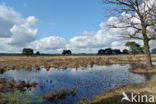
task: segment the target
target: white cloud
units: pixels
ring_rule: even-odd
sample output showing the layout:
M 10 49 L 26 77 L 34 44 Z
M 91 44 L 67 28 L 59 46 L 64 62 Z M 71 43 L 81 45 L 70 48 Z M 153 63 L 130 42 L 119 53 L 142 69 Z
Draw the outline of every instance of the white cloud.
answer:
M 8 39 L 7 44 L 21 46 L 22 45 L 23 46 L 30 43 L 31 42 L 32 42 L 36 39 L 37 31 L 39 30 L 30 28 L 30 25 L 26 23 L 27 24 L 15 25 L 10 29 L 10 30 L 12 34 L 11 38 Z
M 24 18 L 22 18 L 21 14 L 17 12 L 12 8 L 5 5 L 7 4 L 3 3 L 4 4 L 0 5 L 0 18 L 5 21 L 9 22 L 13 24 L 20 24 L 24 22 L 25 21 Z
M 126 29 L 118 28 L 108 28 L 107 25 L 110 24 L 117 24 L 121 26 L 125 24 L 121 24 L 120 17 L 111 17 L 105 22 L 100 23 L 99 25 L 100 29 L 98 31 L 94 32 L 90 32 L 86 31 L 82 32 L 82 34 L 75 36 L 68 41 L 65 39 L 61 37 L 55 36 L 46 37 L 39 40 L 36 40 L 38 29 L 36 28 L 35 27 L 37 23 L 38 19 L 37 20 L 35 16 L 30 16 L 26 18 L 22 17 L 22 15 L 14 10 L 14 9 L 9 7 L 4 4 L 1 5 L 0 6 L 0 46 L 2 51 L 0 51 L 1 52 L 19 52 L 24 48 L 32 48 L 36 51 L 39 51 L 43 53 L 58 53 L 62 52 L 63 49 L 71 49 L 73 53 L 97 53 L 98 50 L 102 48 L 107 48 L 122 49 L 127 48 L 123 45 L 125 44 L 125 40 L 121 40 L 118 36 L 122 34 L 131 33 L 135 32 L 134 31 L 134 30 L 130 28 Z M 130 15 L 123 13 L 122 15 L 126 16 L 130 16 Z M 55 23 L 51 23 L 52 26 Z M 140 40 L 136 42 L 140 43 Z M 155 42 L 151 42 L 152 45 Z M 138 22 L 137 19 L 136 22 Z
M 104 48 L 117 48 L 121 49 L 125 48 L 124 45 L 125 42 L 118 37 L 121 33 L 122 30 L 120 29 L 110 29 L 106 27 L 107 22 L 114 21 L 114 19 L 110 18 L 111 19 L 106 22 L 104 22 L 99 25 L 102 28 L 96 32 L 88 32 L 86 31 L 84 32 L 80 35 L 74 37 L 70 39 L 70 40 L 67 46 L 68 49 L 72 49 L 75 52 L 89 52 L 87 53 L 97 52 L 99 49 Z
M 24 22 L 24 20 L 21 15 L 13 10 L 12 8 L 8 7 L 4 4 L 3 4 L 1 5 L 0 6 L 0 37 L 10 37 L 12 35 L 10 31 L 10 27 L 11 29 L 13 25 L 16 24 L 22 24 L 20 23 Z
M 66 44 L 66 40 L 64 38 L 56 36 L 51 36 L 49 37 L 48 37 L 38 40 L 35 41 L 30 44 L 30 47 L 36 50 L 37 51 L 48 53 L 52 53 L 51 52 L 53 53 L 62 51 L 62 49 L 64 49 Z
M 26 18 L 23 18 L 20 13 L 18 13 L 12 8 L 8 7 L 4 4 L 0 6 L 0 22 L 4 24 L 0 24 L 0 27 L 5 27 L 4 31 L 1 31 L 0 34 L 0 38 L 2 38 L 4 45 L 2 46 L 6 47 L 7 46 L 6 50 L 10 50 L 10 52 L 13 48 L 17 48 L 17 50 L 21 50 L 21 48 L 28 47 L 30 47 L 38 51 L 45 52 L 45 53 L 54 52 L 59 52 L 63 50 L 64 49 L 70 49 L 75 52 L 87 52 L 91 53 L 93 52 L 97 52 L 98 49 L 103 48 L 111 47 L 116 48 L 123 48 L 122 43 L 116 36 L 119 35 L 121 30 L 119 29 L 108 29 L 106 26 L 107 23 L 113 21 L 111 22 L 117 21 L 118 18 L 114 17 L 112 17 L 106 22 L 104 22 L 99 25 L 101 29 L 96 32 L 90 32 L 84 31 L 81 35 L 75 36 L 72 38 L 67 42 L 66 41 L 64 38 L 55 36 L 57 37 L 52 36 L 48 37 L 38 40 L 36 40 L 37 30 L 38 32 L 37 28 L 34 28 L 38 20 L 33 16 L 30 16 Z M 8 38 L 3 38 L 5 37 L 7 37 Z
M 38 20 L 33 16 L 29 16 L 26 20 L 29 24 L 34 25 L 36 25 Z
M 2 42 L 7 43 L 5 44 L 9 46 L 8 47 L 13 45 L 17 47 L 20 46 L 24 46 L 28 44 L 36 39 L 37 32 L 38 30 L 32 26 L 36 25 L 37 21 L 37 20 L 34 16 L 30 16 L 26 18 L 22 17 L 22 15 L 14 10 L 13 8 L 9 7 L 4 4 L 3 4 L 1 5 L 0 6 L 0 38 L 6 38 L 2 40 L 4 41 Z

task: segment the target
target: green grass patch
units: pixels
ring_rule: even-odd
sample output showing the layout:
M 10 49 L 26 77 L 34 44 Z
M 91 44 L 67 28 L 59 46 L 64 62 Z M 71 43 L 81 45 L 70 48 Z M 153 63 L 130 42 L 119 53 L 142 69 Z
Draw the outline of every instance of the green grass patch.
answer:
M 42 102 L 44 101 L 42 97 L 36 96 L 29 94 L 25 93 L 27 92 L 22 92 L 18 91 L 16 92 L 2 93 L 0 95 L 0 102 L 2 102 L 2 104 L 7 104 L 5 103 L 10 104 L 27 104 L 35 102 L 39 102 L 37 103 Z

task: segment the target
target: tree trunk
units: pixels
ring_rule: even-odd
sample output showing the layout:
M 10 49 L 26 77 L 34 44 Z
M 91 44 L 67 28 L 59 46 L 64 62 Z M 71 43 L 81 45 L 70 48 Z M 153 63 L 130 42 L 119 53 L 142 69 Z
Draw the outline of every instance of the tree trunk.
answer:
M 146 63 L 147 66 L 149 67 L 153 67 L 152 63 L 150 50 L 149 45 L 149 40 L 148 40 L 146 28 L 144 23 L 142 21 L 142 34 L 144 39 L 143 39 L 145 51 Z
M 146 65 L 150 67 L 154 66 L 152 64 L 151 56 L 149 48 L 149 41 L 146 39 L 144 39 L 144 45 L 145 51 L 146 61 Z
M 153 67 L 152 63 L 150 50 L 149 45 L 149 40 L 147 36 L 147 27 L 145 25 L 143 19 L 141 22 L 142 28 L 142 32 L 144 45 L 145 53 L 146 61 L 146 65 L 149 67 Z

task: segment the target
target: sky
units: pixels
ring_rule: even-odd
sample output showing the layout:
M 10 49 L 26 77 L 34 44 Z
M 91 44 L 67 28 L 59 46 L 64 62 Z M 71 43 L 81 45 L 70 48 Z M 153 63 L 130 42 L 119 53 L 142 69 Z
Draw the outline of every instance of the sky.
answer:
M 34 16 L 39 20 L 37 28 L 38 28 L 38 39 L 40 39 L 49 36 L 60 36 L 68 40 L 77 34 L 81 34 L 83 30 L 90 31 L 96 31 L 100 28 L 98 26 L 100 22 L 105 21 L 102 8 L 101 0 L 65 0 L 67 1 L 61 0 L 1 0 L 1 3 L 5 3 L 8 7 L 10 7 L 14 8 L 15 11 L 21 13 L 23 17 Z
M 122 49 L 127 48 L 123 45 L 126 43 L 122 40 L 115 36 L 127 31 L 120 29 L 108 29 L 106 26 L 107 23 L 114 22 L 118 21 L 118 17 L 112 16 L 107 18 L 106 16 L 108 12 L 105 8 L 104 10 L 101 0 L 0 0 L 0 53 L 6 52 L 9 53 L 20 53 L 23 48 L 32 48 L 35 52 L 39 51 L 42 53 L 61 53 L 65 49 L 70 49 L 74 53 L 97 53 L 98 50 L 104 48 Z

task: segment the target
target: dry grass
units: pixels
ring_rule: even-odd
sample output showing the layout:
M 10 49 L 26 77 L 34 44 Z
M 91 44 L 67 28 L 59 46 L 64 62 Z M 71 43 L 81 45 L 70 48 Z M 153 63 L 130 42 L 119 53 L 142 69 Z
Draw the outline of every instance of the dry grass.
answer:
M 124 91 L 129 97 L 129 93 L 130 95 L 132 91 L 133 93 L 137 94 L 144 95 L 154 95 L 156 98 L 156 81 L 150 81 L 146 82 L 137 84 L 132 84 L 122 85 L 114 89 L 107 90 L 103 92 L 99 95 L 98 96 L 94 96 L 94 97 L 85 101 L 81 101 L 81 104 L 134 104 L 136 103 L 123 102 L 121 102 L 122 96 L 123 98 L 122 92 Z M 141 103 L 142 104 L 150 104 L 148 103 Z M 141 104 L 139 103 L 137 103 L 135 104 Z
M 5 78 L 0 78 L 0 94 L 2 92 L 7 93 L 5 92 L 15 91 L 16 89 L 20 90 L 24 90 L 25 87 L 29 88 L 30 87 L 34 87 L 38 84 L 35 82 L 30 82 L 20 81 L 16 81 L 13 79 L 9 80 L 9 81 Z
M 143 55 L 135 55 L 137 56 L 129 55 L 119 55 L 101 56 L 96 55 L 94 56 L 0 56 L 0 71 L 1 73 L 7 70 L 12 69 L 19 69 L 23 68 L 32 70 L 31 69 L 33 68 L 39 70 L 41 66 L 43 66 L 47 69 L 50 69 L 48 68 L 52 67 L 60 69 L 73 68 L 86 67 L 89 65 L 92 67 L 94 64 L 101 65 L 119 64 L 133 63 L 138 62 L 145 61 L 145 56 Z M 156 61 L 156 55 L 152 55 L 152 60 L 155 61 Z
M 56 91 L 57 90 L 55 90 L 51 92 L 47 92 L 49 93 L 43 95 L 43 98 L 49 101 L 54 101 L 59 99 L 63 99 L 68 95 L 69 96 L 70 95 L 75 96 L 76 94 L 76 88 L 70 88 L 69 91 L 67 91 L 63 88 L 60 89 Z
M 130 72 L 141 74 L 147 74 L 145 73 L 152 74 L 156 74 L 156 65 L 153 67 L 149 67 L 144 64 L 139 64 L 135 66 L 130 69 Z
M 66 97 L 67 93 L 66 93 L 65 89 L 58 89 L 60 90 L 56 91 L 55 90 L 44 95 L 43 94 L 43 98 L 49 101 L 54 101 L 58 99 L 64 99 Z

